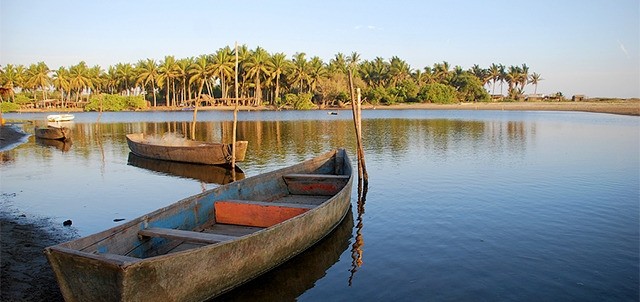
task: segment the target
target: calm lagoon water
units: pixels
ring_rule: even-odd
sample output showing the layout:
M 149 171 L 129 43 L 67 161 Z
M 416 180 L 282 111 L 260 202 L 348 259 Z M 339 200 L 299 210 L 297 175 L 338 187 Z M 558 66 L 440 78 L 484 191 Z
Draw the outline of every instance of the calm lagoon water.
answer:
M 218 299 L 225 301 L 342 301 L 360 299 L 367 301 L 635 301 L 639 300 L 640 118 L 604 114 L 565 112 L 371 110 L 363 112 L 363 132 L 369 181 L 365 203 L 359 205 L 354 187 L 352 215 L 325 241 L 272 272 Z M 33 217 L 44 217 L 58 224 L 70 218 L 78 235 L 87 235 L 119 224 L 114 219 L 131 219 L 227 181 L 226 170 L 199 170 L 146 161 L 130 156 L 124 135 L 133 132 L 160 133 L 188 130 L 192 112 L 133 112 L 125 113 L 78 113 L 72 125 L 75 136 L 71 145 L 52 146 L 31 137 L 25 144 L 3 153 L 0 165 L 0 205 Z M 239 112 L 238 136 L 250 142 L 246 161 L 240 164 L 247 177 L 288 165 L 338 147 L 347 148 L 355 164 L 355 143 L 350 111 L 328 116 L 324 111 Z M 200 140 L 230 141 L 232 112 L 208 112 L 198 113 L 197 132 Z M 44 114 L 5 114 L 5 120 L 20 122 L 26 133 L 33 133 L 33 124 L 44 122 Z

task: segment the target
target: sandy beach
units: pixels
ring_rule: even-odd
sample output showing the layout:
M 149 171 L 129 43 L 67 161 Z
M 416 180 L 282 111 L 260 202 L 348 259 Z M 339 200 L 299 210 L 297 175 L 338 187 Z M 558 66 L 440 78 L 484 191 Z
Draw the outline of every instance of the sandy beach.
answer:
M 0 301 L 63 301 L 52 272 L 47 263 L 43 251 L 45 247 L 66 241 L 76 236 L 74 229 L 52 224 L 47 218 L 28 217 L 17 210 L 7 210 L 15 208 L 11 201 L 17 192 L 4 192 L 0 197 L 0 244 L 1 248 Z M 635 100 L 604 102 L 526 102 L 504 103 L 474 103 L 443 105 L 431 104 L 403 104 L 391 106 L 378 106 L 364 105 L 364 110 L 393 109 L 456 110 L 492 110 L 555 111 L 578 111 L 640 116 L 640 100 Z M 26 141 L 27 134 L 20 131 L 17 127 L 10 125 L 3 125 L 0 129 L 0 157 L 4 157 L 4 152 L 14 148 L 22 142 Z M 202 110 L 233 110 L 234 107 L 215 106 L 200 108 Z M 243 107 L 239 110 L 272 110 L 267 107 Z M 155 110 L 169 110 L 169 108 L 159 108 Z M 333 107 L 329 110 L 339 110 Z

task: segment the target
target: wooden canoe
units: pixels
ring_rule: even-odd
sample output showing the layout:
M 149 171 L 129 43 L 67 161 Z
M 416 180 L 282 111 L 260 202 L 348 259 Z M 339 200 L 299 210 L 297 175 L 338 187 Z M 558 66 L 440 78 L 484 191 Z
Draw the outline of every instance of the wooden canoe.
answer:
M 155 141 L 142 133 L 126 134 L 127 143 L 131 151 L 138 156 L 163 160 L 201 164 L 222 165 L 231 163 L 232 144 L 216 143 L 188 140 L 179 141 L 179 144 L 167 144 L 160 141 Z M 248 143 L 247 141 L 236 141 L 236 162 L 244 160 Z
M 213 165 L 206 165 L 169 161 L 147 158 L 138 156 L 131 152 L 130 151 L 127 164 L 140 168 L 164 174 L 185 178 L 189 178 L 202 181 L 206 183 L 215 184 L 226 184 L 232 182 L 233 180 L 232 170 L 228 167 Z M 235 179 L 240 180 L 246 178 L 244 173 L 237 165 L 235 168 L 236 172 Z
M 353 178 L 352 167 L 345 150 L 338 149 L 292 166 L 241 180 L 192 196 L 113 228 L 89 236 L 46 248 L 45 253 L 55 275 L 64 298 L 68 301 L 202 301 L 221 294 L 276 267 L 310 247 L 327 235 L 341 222 L 349 210 Z
M 71 134 L 71 129 L 67 127 L 60 127 L 49 126 L 45 127 L 35 127 L 34 131 L 36 138 L 47 139 L 58 140 L 62 140 L 69 139 Z

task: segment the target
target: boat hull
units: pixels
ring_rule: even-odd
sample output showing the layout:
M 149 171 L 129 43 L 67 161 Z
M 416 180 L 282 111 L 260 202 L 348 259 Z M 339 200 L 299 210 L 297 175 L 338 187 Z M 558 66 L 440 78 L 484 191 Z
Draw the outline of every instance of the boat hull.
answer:
M 183 145 L 163 145 L 152 143 L 141 133 L 126 135 L 128 146 L 133 153 L 139 156 L 148 158 L 189 163 L 218 165 L 231 164 L 232 144 L 214 143 L 194 141 L 188 141 Z M 248 143 L 247 141 L 236 141 L 236 161 L 240 162 L 244 160 Z
M 70 139 L 71 129 L 66 127 L 55 127 L 49 126 L 47 127 L 36 127 L 34 131 L 36 138 L 56 140 L 61 140 Z
M 54 272 L 66 301 L 201 301 L 217 296 L 270 270 L 312 246 L 332 231 L 343 219 L 349 210 L 353 175 L 350 162 L 344 150 L 337 150 L 294 166 L 241 180 L 182 200 L 170 206 L 145 215 L 123 225 L 90 236 L 47 248 L 45 252 Z M 146 254 L 157 243 L 162 249 L 163 239 L 155 238 L 145 240 L 139 235 L 144 231 L 151 232 L 159 227 L 168 232 L 179 230 L 194 230 L 217 226 L 230 226 L 220 222 L 218 216 L 222 210 L 218 205 L 238 199 L 247 200 L 261 199 L 277 208 L 277 202 L 271 200 L 294 197 L 304 199 L 302 195 L 287 195 L 289 190 L 301 190 L 298 194 L 314 191 L 309 199 L 318 199 L 319 189 L 336 190 L 320 202 L 311 206 L 304 212 L 267 227 L 247 227 L 255 230 L 231 240 L 214 243 L 156 256 Z M 328 182 L 318 183 L 314 181 L 300 184 L 295 189 L 284 180 L 289 175 L 301 175 L 297 173 L 331 174 Z M 332 186 L 341 181 L 340 185 Z

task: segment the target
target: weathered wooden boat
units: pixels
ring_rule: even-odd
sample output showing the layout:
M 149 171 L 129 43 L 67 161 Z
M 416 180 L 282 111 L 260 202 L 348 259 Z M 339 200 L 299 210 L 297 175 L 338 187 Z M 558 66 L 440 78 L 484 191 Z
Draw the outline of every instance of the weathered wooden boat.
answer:
M 229 167 L 213 165 L 207 165 L 187 163 L 170 161 L 160 160 L 137 156 L 132 152 L 130 152 L 128 158 L 129 165 L 156 172 L 169 175 L 198 180 L 211 184 L 226 184 L 234 181 L 232 171 Z M 240 180 L 246 178 L 244 173 L 237 165 L 235 168 L 235 180 Z
M 51 122 L 59 122 L 70 121 L 74 119 L 76 117 L 72 114 L 53 114 L 47 116 L 47 120 Z
M 217 143 L 189 140 L 185 139 L 173 143 L 165 142 L 159 139 L 155 139 L 142 133 L 126 134 L 127 143 L 131 151 L 138 156 L 150 158 L 180 162 L 203 164 L 219 165 L 230 164 L 232 159 L 232 144 Z M 236 141 L 236 161 L 239 162 L 244 160 L 248 143 L 247 141 Z
M 35 126 L 34 133 L 36 138 L 56 140 L 63 140 L 71 138 L 71 129 L 67 127 L 56 127 L 52 126 L 42 127 Z
M 96 234 L 46 248 L 45 252 L 66 301 L 201 301 L 221 294 L 276 267 L 310 247 L 330 233 L 343 219 L 349 210 L 353 177 L 351 164 L 345 150 L 337 149 L 293 166 L 240 180 L 187 198 L 118 226 Z

